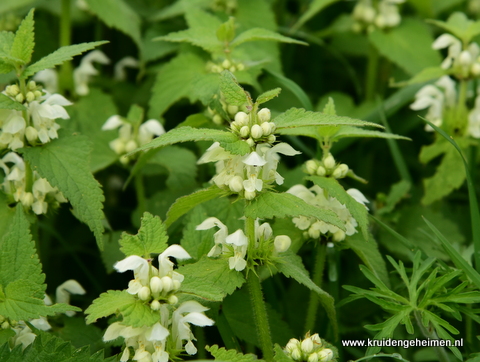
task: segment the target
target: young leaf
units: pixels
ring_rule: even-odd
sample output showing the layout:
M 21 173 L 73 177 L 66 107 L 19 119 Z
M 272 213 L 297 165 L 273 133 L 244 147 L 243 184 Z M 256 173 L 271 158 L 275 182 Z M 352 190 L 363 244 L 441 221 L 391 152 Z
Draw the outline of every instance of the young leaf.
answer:
M 343 138 L 356 137 L 354 138 L 364 137 L 377 138 L 390 139 L 394 139 L 411 140 L 410 138 L 390 133 L 371 130 L 364 129 L 356 127 L 350 126 L 340 126 L 337 131 L 334 135 L 330 137 L 333 140 L 338 140 Z
M 301 41 L 288 37 L 282 35 L 264 28 L 252 28 L 238 35 L 230 44 L 232 48 L 236 47 L 246 42 L 265 40 L 270 41 L 275 41 L 287 43 L 291 43 L 303 45 L 308 45 L 308 43 Z
M 89 10 L 100 18 L 107 26 L 115 28 L 132 38 L 140 49 L 142 45 L 141 34 L 141 20 L 139 16 L 127 3 L 122 0 L 104 0 L 100 1 L 94 0 L 86 0 Z
M 367 218 L 368 212 L 366 207 L 362 204 L 357 201 L 351 196 L 347 193 L 345 189 L 339 183 L 336 179 L 332 178 L 323 177 L 315 176 L 311 176 L 306 179 L 313 181 L 312 182 L 316 185 L 327 191 L 330 196 L 334 197 L 341 203 L 346 206 L 354 218 L 358 223 L 361 230 L 363 236 L 365 240 L 368 240 L 368 222 Z
M 52 68 L 63 63 L 64 62 L 70 60 L 75 56 L 81 54 L 98 46 L 109 42 L 105 41 L 98 41 L 96 42 L 84 43 L 61 47 L 52 53 L 46 56 L 35 63 L 31 64 L 25 69 L 21 75 L 21 79 L 27 78 L 33 75 L 42 70 Z
M 121 250 L 126 256 L 135 255 L 141 256 L 144 258 L 150 258 L 152 254 L 158 254 L 164 251 L 167 247 L 168 237 L 166 233 L 165 227 L 160 218 L 153 215 L 147 212 L 145 212 L 141 220 L 141 227 L 136 235 L 131 235 L 124 232 L 119 241 L 121 246 Z
M 254 219 L 259 218 L 272 218 L 276 217 L 280 218 L 302 216 L 313 217 L 333 225 L 345 231 L 345 226 L 343 221 L 339 219 L 337 215 L 333 211 L 321 209 L 311 205 L 296 196 L 286 193 L 263 192 L 249 203 L 247 205 L 245 209 L 245 216 L 250 217 Z
M 198 262 L 179 267 L 177 271 L 185 277 L 181 287 L 180 292 L 193 295 L 211 301 L 220 301 L 224 299 L 226 295 L 233 293 L 236 289 L 241 287 L 245 281 L 243 274 L 234 270 L 230 270 L 226 259 L 214 259 L 204 256 Z
M 264 362 L 264 360 L 258 359 L 256 355 L 252 354 L 243 354 L 236 351 L 232 349 L 228 350 L 223 347 L 219 348 L 217 344 L 212 346 L 206 346 L 206 350 L 212 354 L 216 361 L 242 362 L 253 362 L 255 361 L 260 362 Z
M 0 109 L 10 109 L 19 111 L 23 111 L 27 108 L 20 103 L 13 100 L 9 97 L 2 93 L 0 93 Z
M 30 62 L 34 47 L 34 21 L 33 17 L 34 13 L 34 9 L 31 9 L 27 16 L 23 20 L 20 25 L 16 33 L 10 52 L 11 56 L 22 60 L 23 64 L 27 64 Z
M 108 290 L 107 292 L 103 293 L 97 298 L 93 302 L 85 311 L 87 324 L 91 324 L 101 318 L 120 312 L 126 308 L 134 304 L 136 300 L 135 296 L 129 293 L 125 290 L 121 291 L 115 290 Z
M 223 71 L 221 75 L 221 79 L 220 88 L 224 96 L 227 103 L 234 106 L 241 106 L 245 104 L 250 104 L 252 103 L 250 98 L 239 84 L 231 72 L 227 71 Z
M 234 39 L 235 35 L 235 19 L 232 17 L 230 17 L 229 20 L 222 24 L 221 25 L 216 31 L 217 39 L 222 42 L 230 42 Z
M 299 283 L 316 292 L 322 305 L 326 311 L 329 319 L 330 319 L 335 335 L 338 333 L 338 330 L 334 300 L 332 296 L 323 290 L 312 281 L 308 275 L 308 273 L 304 266 L 300 257 L 291 253 L 285 252 L 280 259 L 275 265 L 279 271 L 287 277 L 295 279 Z
M 86 137 L 76 135 L 68 136 L 63 132 L 60 138 L 52 141 L 40 147 L 23 148 L 22 152 L 25 158 L 40 175 L 48 180 L 53 187 L 57 187 L 65 196 L 73 206 L 75 216 L 88 225 L 90 229 L 94 234 L 99 248 L 102 249 L 104 225 L 102 221 L 105 217 L 102 210 L 104 198 L 101 187 L 90 172 L 89 158 L 92 146 Z
M 312 18 L 328 6 L 340 0 L 313 0 L 309 5 L 308 9 L 304 12 L 297 22 L 291 29 L 292 33 L 296 31 L 303 25 Z
M 260 104 L 265 103 L 274 98 L 278 96 L 281 91 L 281 88 L 276 88 L 262 94 L 257 97 L 256 102 L 258 104 Z

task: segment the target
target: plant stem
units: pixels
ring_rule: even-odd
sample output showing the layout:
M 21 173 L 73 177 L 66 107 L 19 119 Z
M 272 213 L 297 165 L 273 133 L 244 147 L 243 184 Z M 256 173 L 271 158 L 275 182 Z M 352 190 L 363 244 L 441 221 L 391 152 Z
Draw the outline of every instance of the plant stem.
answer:
M 263 359 L 269 362 L 273 362 L 273 345 L 271 337 L 269 324 L 260 280 L 257 274 L 253 272 L 247 274 L 247 289 L 249 293 L 254 317 L 254 322 L 256 326 L 257 334 L 263 354 Z M 248 250 L 253 250 L 255 247 L 255 219 L 246 216 L 245 226 L 245 230 L 248 241 Z M 246 252 L 250 258 L 251 253 Z
M 268 362 L 273 362 L 273 344 L 271 339 L 269 323 L 262 292 L 260 280 L 255 273 L 249 273 L 247 280 L 247 287 L 252 305 L 254 317 L 254 322 L 256 326 L 257 334 L 263 354 L 263 359 Z
M 25 168 L 25 191 L 28 192 L 32 192 L 33 182 L 33 172 L 28 161 L 26 160 L 24 160 Z
M 321 243 L 323 244 L 317 245 L 317 250 L 313 272 L 312 279 L 315 284 L 320 287 L 322 282 L 326 256 L 326 244 Z M 315 325 L 319 301 L 318 297 L 316 292 L 311 291 L 309 301 L 306 320 L 304 330 L 306 332 L 312 331 Z
M 60 47 L 71 45 L 71 0 L 62 0 L 61 7 L 60 35 Z M 64 93 L 66 91 L 73 91 L 73 73 L 71 61 L 67 61 L 62 64 L 59 75 L 59 89 L 60 93 Z
M 367 69 L 366 79 L 365 100 L 372 101 L 374 98 L 376 90 L 377 75 L 377 71 L 379 60 L 379 56 L 377 51 L 373 45 L 370 45 L 368 58 Z
M 141 215 L 142 215 L 145 210 L 146 212 L 146 205 L 145 190 L 143 182 L 143 176 L 139 172 L 134 178 L 134 183 L 137 200 L 137 203 L 138 209 Z
M 438 337 L 435 332 L 435 331 L 430 332 L 424 327 L 420 313 L 417 309 L 414 313 L 417 324 L 425 338 L 434 339 L 438 339 Z M 448 356 L 444 347 L 436 346 L 437 347 L 433 347 L 437 355 L 438 359 L 439 362 L 450 362 L 450 360 Z

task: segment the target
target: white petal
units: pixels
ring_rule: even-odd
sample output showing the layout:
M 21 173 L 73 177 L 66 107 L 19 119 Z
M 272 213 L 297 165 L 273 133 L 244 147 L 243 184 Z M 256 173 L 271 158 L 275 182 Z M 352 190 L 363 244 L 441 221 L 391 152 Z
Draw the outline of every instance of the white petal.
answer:
M 139 256 L 135 255 L 131 255 L 115 264 L 114 267 L 118 272 L 124 272 L 128 270 L 135 270 L 139 268 L 144 268 L 148 270 L 148 261 L 143 258 Z
M 84 295 L 86 292 L 84 288 L 75 280 L 74 279 L 70 279 L 63 283 L 57 288 L 56 293 L 56 302 L 59 303 L 66 303 L 68 304 L 70 297 L 69 299 L 69 294 L 73 294 Z M 64 297 L 67 296 L 67 298 Z
M 433 50 L 434 49 L 442 49 L 447 47 L 455 43 L 456 42 L 460 42 L 458 39 L 453 36 L 449 34 L 442 34 L 441 36 L 436 39 L 432 45 Z
M 206 316 L 202 313 L 196 312 L 191 312 L 182 318 L 181 321 L 184 323 L 188 323 L 193 324 L 197 326 L 210 326 L 214 324 L 214 321 Z
M 66 99 L 66 98 L 59 94 L 53 94 L 47 98 L 42 104 L 55 105 L 64 106 L 68 106 L 73 104 L 73 103 Z
M 170 333 L 169 330 L 159 323 L 155 323 L 157 324 L 154 324 L 148 336 L 147 334 L 147 340 L 152 341 L 162 341 L 166 339 Z
M 270 151 L 271 152 L 279 153 L 290 156 L 301 154 L 302 153 L 298 151 L 293 148 L 293 147 L 286 143 L 279 143 L 271 148 Z
M 432 104 L 433 99 L 428 97 L 423 97 L 415 100 L 415 102 L 410 105 L 410 108 L 413 110 L 420 110 L 424 109 L 428 107 Z
M 109 64 L 110 60 L 102 51 L 98 50 L 93 50 L 83 57 L 81 62 L 84 63 L 89 63 L 96 62 L 102 64 Z
M 363 194 L 359 190 L 354 188 L 351 188 L 346 191 L 346 192 L 358 202 L 364 205 L 369 202 Z
M 247 165 L 254 166 L 262 166 L 266 164 L 268 162 L 256 152 L 253 152 L 243 157 L 242 162 Z
M 176 257 L 174 258 L 179 259 L 183 260 L 186 259 L 190 259 L 191 257 L 185 249 L 179 245 L 175 244 L 170 246 L 169 246 L 164 252 L 159 255 L 159 260 L 165 258 L 169 256 Z
M 126 328 L 126 327 L 118 322 L 113 322 L 107 329 L 103 337 L 103 341 L 110 341 L 115 339 L 121 336 L 122 331 Z
M 102 127 L 102 130 L 111 130 L 116 129 L 125 123 L 121 118 L 119 115 L 114 115 L 110 117 L 109 117 L 105 123 Z
M 45 331 L 51 329 L 51 326 L 45 318 L 40 318 L 36 319 L 30 320 L 30 323 L 35 327 L 38 329 Z
M 14 134 L 20 131 L 25 129 L 26 125 L 26 123 L 23 117 L 17 116 L 13 116 L 3 127 L 3 131 L 9 133 Z
M 232 244 L 238 246 L 248 245 L 248 239 L 245 235 L 243 231 L 239 229 L 232 234 L 228 235 L 225 242 L 229 244 Z
M 165 133 L 165 129 L 164 128 L 160 122 L 154 119 L 149 119 L 151 120 L 148 120 L 140 126 L 140 129 L 144 129 L 153 134 L 157 136 L 159 136 Z
M 209 308 L 207 308 L 195 301 L 188 301 L 183 303 L 179 306 L 175 312 L 179 314 L 194 312 L 199 312 L 197 313 L 203 312 L 209 310 Z
M 187 344 L 185 346 L 185 350 L 188 354 L 193 355 L 197 353 L 197 348 L 196 348 L 191 340 L 189 340 Z
M 128 56 L 123 58 L 115 64 L 114 71 L 114 78 L 117 80 L 122 81 L 126 79 L 126 73 L 125 68 L 127 67 L 134 68 L 138 68 L 139 66 L 139 61 L 131 56 Z
M 220 220 L 214 217 L 209 217 L 196 227 L 196 230 L 207 230 L 212 228 L 216 226 L 220 228 L 225 227 L 226 227 Z

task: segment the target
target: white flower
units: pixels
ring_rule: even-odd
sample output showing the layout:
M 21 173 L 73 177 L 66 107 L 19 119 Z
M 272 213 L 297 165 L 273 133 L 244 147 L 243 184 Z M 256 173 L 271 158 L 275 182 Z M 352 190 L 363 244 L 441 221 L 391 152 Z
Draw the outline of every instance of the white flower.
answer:
M 139 61 L 131 56 L 128 56 L 123 58 L 115 64 L 114 69 L 114 79 L 118 81 L 122 81 L 126 80 L 127 74 L 125 68 L 129 67 L 130 68 L 138 68 L 139 66 Z
M 223 246 L 225 242 L 228 235 L 228 230 L 227 226 L 222 223 L 221 221 L 214 217 L 210 217 L 205 220 L 199 225 L 196 228 L 196 230 L 206 230 L 210 229 L 214 227 L 218 227 L 219 229 L 214 235 L 214 240 L 215 244 L 213 248 L 208 252 L 207 256 L 211 257 L 215 257 L 221 254 L 225 250 Z
M 135 255 L 131 255 L 115 264 L 114 267 L 117 271 L 122 272 L 129 270 L 133 270 L 135 279 L 130 281 L 128 290 L 127 288 L 128 293 L 135 295 L 140 291 L 142 287 L 149 284 L 149 276 L 150 266 L 149 262 L 145 259 L 139 256 Z
M 45 90 L 49 93 L 56 93 L 58 90 L 58 76 L 57 72 L 53 69 L 45 69 L 41 71 L 37 73 L 36 73 L 33 79 L 38 82 L 43 83 Z
M 185 250 L 184 248 L 179 245 L 174 244 L 170 246 L 163 252 L 158 256 L 159 268 L 159 276 L 161 277 L 168 276 L 172 276 L 174 265 L 174 263 L 169 260 L 169 257 L 174 257 L 180 260 L 190 259 L 191 257 Z
M 89 89 L 88 84 L 91 77 L 97 75 L 98 71 L 93 65 L 94 62 L 102 64 L 109 64 L 110 60 L 106 56 L 104 53 L 99 50 L 93 50 L 83 57 L 81 61 L 79 66 L 74 71 L 75 90 L 77 94 L 83 96 L 89 94 Z
M 61 303 L 70 304 L 70 294 L 84 295 L 86 292 L 82 286 L 74 279 L 70 279 L 60 285 L 56 290 L 56 302 Z M 64 313 L 70 317 L 75 315 L 75 311 L 68 311 Z
M 476 138 L 480 138 L 480 95 L 476 97 L 475 102 L 475 106 L 470 112 L 468 116 L 469 123 L 468 124 L 468 132 L 472 137 Z
M 461 53 L 462 47 L 461 41 L 452 35 L 448 34 L 443 34 L 436 39 L 432 45 L 432 49 L 439 49 L 448 48 L 448 55 L 442 63 L 441 67 L 444 69 L 447 69 L 451 67 L 454 61 Z

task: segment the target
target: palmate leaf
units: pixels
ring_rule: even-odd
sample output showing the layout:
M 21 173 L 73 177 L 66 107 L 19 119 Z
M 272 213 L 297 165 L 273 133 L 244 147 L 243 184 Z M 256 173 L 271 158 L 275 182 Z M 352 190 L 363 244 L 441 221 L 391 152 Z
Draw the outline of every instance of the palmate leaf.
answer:
M 136 235 L 131 235 L 124 232 L 119 241 L 121 246 L 121 250 L 126 256 L 135 255 L 141 256 L 146 259 L 150 258 L 152 254 L 158 254 L 163 252 L 167 247 L 168 237 L 166 233 L 165 227 L 160 218 L 153 215 L 147 212 L 145 212 L 141 220 L 141 227 Z
M 317 293 L 318 297 L 328 316 L 332 324 L 335 335 L 338 333 L 336 314 L 333 297 L 318 286 L 311 280 L 306 269 L 305 268 L 300 257 L 286 251 L 275 265 L 278 270 L 287 277 L 295 279 L 299 283 L 305 286 L 311 290 Z
M 35 63 L 28 66 L 22 73 L 20 78 L 23 79 L 27 78 L 33 75 L 42 70 L 52 68 L 63 63 L 64 62 L 70 60 L 75 56 L 81 54 L 98 46 L 109 42 L 105 41 L 98 41 L 96 42 L 84 43 L 61 47 L 52 53 L 46 56 Z
M 11 56 L 22 60 L 23 64 L 26 64 L 30 62 L 34 47 L 34 21 L 33 17 L 34 13 L 34 9 L 31 9 L 27 16 L 23 20 L 20 25 L 16 33 L 10 52 Z
M 38 172 L 40 176 L 46 178 L 53 187 L 57 187 L 65 196 L 73 206 L 75 216 L 88 225 L 90 229 L 94 234 L 99 248 L 102 249 L 104 227 L 102 221 L 105 217 L 103 211 L 104 196 L 100 185 L 94 178 L 90 171 L 89 157 L 91 150 L 91 145 L 86 137 L 77 135 L 69 136 L 61 131 L 60 138 L 52 141 L 40 147 L 22 148 L 22 153 L 31 166 Z

